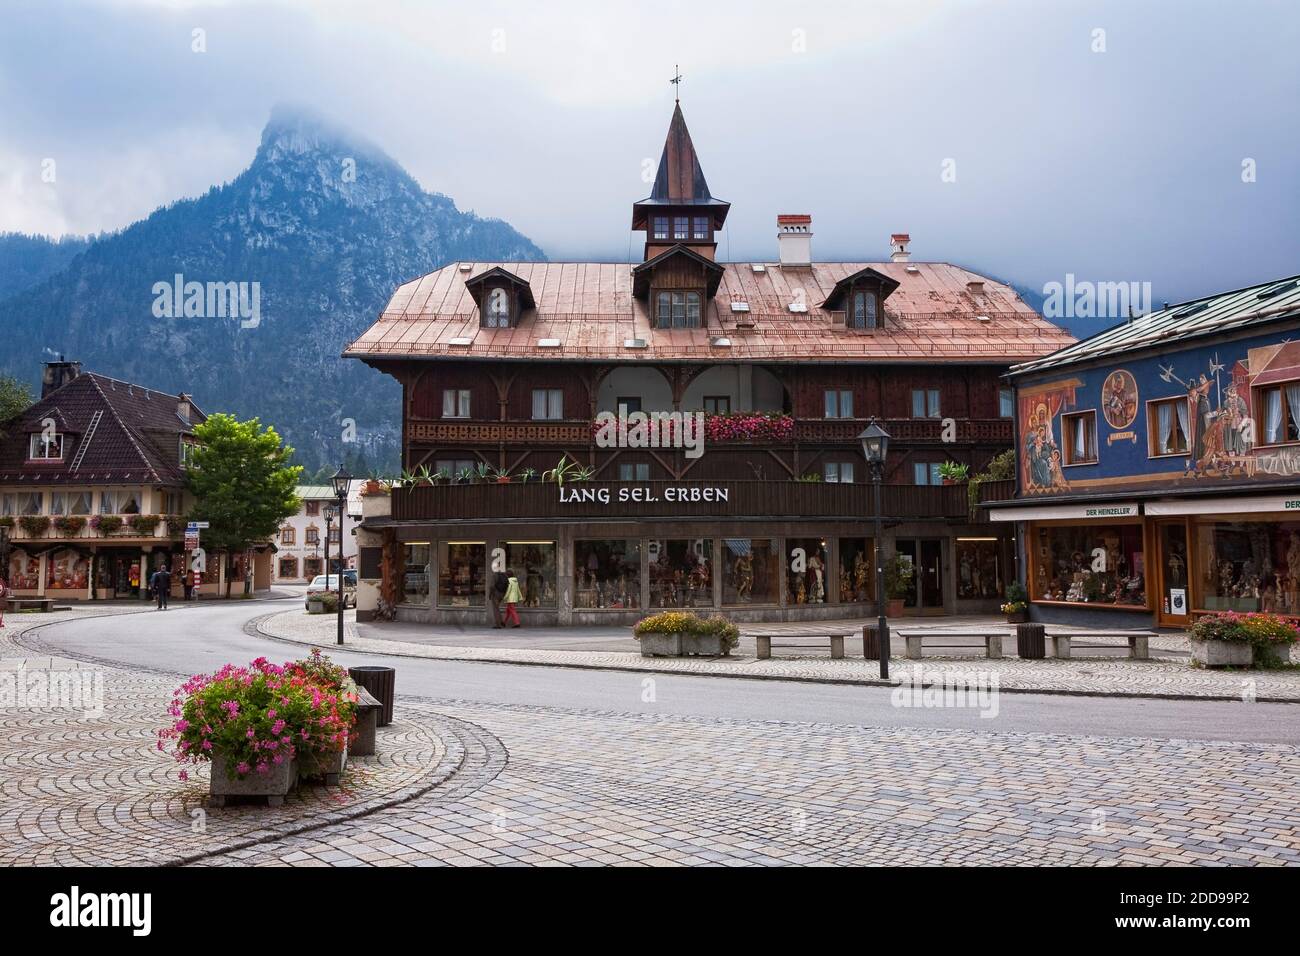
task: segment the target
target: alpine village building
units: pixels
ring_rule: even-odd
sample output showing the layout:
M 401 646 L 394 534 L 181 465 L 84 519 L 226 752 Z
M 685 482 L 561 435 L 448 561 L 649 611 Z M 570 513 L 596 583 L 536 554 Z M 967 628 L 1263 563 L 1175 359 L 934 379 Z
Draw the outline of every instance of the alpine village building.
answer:
M 710 192 L 679 105 L 673 114 L 650 196 L 632 204 L 630 228 L 645 235 L 641 262 L 457 262 L 401 285 L 373 325 L 343 352 L 394 377 L 402 385 L 403 468 L 418 478 L 397 484 L 386 503 L 371 502 L 360 536 L 360 573 L 403 620 L 484 624 L 491 567 L 513 569 L 522 585 L 524 624 L 630 623 L 660 608 L 718 609 L 737 621 L 863 617 L 874 611 L 873 492 L 858 436 L 874 417 L 891 435 L 883 498 L 885 553 L 896 550 L 916 567 L 904 613 L 933 614 L 997 611 L 1006 582 L 1016 575 L 1013 533 L 970 504 L 966 485 L 944 485 L 938 470 L 945 461 L 968 464 L 973 475 L 1013 444 L 1013 394 L 1001 377 L 1012 364 L 1038 359 L 1075 340 L 1043 318 L 1004 285 L 947 263 L 911 261 L 908 235 L 892 235 L 888 261 L 820 262 L 813 257 L 811 216 L 778 215 L 776 261 L 719 262 L 716 242 L 731 207 Z M 540 479 L 563 462 L 588 471 L 557 481 Z
M 188 448 L 195 442 L 194 427 L 207 418 L 188 394 L 169 394 L 83 370 L 79 362 L 59 361 L 44 365 L 40 399 L 13 420 L 0 424 L 0 557 L 11 596 L 73 601 L 146 598 L 149 574 L 162 565 L 173 570 L 173 594 L 181 596 L 184 585 L 178 571 L 186 567 L 183 516 L 193 503 L 186 491 L 184 471 Z M 215 596 L 224 592 L 224 561 L 211 556 L 198 593 Z M 253 584 L 256 589 L 270 587 L 269 544 L 254 553 Z M 242 581 L 243 556 L 237 557 L 237 573 Z

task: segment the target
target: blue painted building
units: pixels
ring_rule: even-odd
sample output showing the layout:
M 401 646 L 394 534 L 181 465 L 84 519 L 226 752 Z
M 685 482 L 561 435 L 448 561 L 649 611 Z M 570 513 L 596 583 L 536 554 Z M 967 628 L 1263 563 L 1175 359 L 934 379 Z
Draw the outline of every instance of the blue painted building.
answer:
M 1034 619 L 1102 623 L 1117 627 L 1186 626 L 1198 611 L 1265 610 L 1300 617 L 1300 276 L 1165 307 L 1008 372 L 1016 391 L 1017 489 L 1015 500 L 994 503 L 992 519 L 1019 522 L 1024 574 Z

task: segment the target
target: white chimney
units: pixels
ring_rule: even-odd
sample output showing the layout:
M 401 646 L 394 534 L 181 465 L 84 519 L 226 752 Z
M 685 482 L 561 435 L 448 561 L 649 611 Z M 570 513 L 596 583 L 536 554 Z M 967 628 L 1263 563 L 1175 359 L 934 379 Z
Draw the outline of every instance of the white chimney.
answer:
M 782 266 L 807 266 L 811 264 L 811 215 L 777 215 L 779 259 Z
M 910 253 L 908 247 L 910 240 L 909 234 L 903 233 L 891 234 L 890 240 L 891 250 L 891 261 L 896 262 L 906 262 L 910 261 Z

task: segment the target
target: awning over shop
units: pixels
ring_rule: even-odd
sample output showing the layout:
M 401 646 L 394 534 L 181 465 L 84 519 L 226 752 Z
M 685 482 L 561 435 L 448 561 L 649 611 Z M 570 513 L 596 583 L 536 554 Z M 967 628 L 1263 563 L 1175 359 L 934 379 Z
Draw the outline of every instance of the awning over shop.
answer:
M 1092 521 L 1102 521 L 1123 518 L 1137 517 L 1141 514 L 1138 502 L 1101 502 L 1086 504 L 1068 504 L 1016 507 L 989 508 L 990 521 L 1027 521 L 1073 519 Z
M 1200 498 L 1146 502 L 1145 511 L 1148 516 L 1173 516 L 1203 514 L 1252 514 L 1274 512 L 1294 512 L 1300 520 L 1300 491 L 1290 496 L 1283 495 Z

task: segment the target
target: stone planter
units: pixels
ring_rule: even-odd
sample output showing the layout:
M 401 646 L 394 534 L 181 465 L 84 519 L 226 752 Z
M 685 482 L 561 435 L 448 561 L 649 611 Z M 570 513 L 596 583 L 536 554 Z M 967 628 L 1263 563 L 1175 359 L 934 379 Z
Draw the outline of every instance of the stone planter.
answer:
M 1020 611 L 1007 614 L 1007 621 L 1011 624 L 1027 623 L 1027 611 Z
M 1250 643 L 1218 640 L 1191 640 L 1192 659 L 1206 667 L 1249 667 L 1252 663 L 1252 647 Z
M 333 786 L 338 785 L 347 762 L 348 749 L 345 745 L 340 751 L 323 755 L 316 755 L 305 752 L 301 752 L 298 758 L 298 779 L 322 779 L 326 785 Z
M 895 618 L 903 616 L 904 604 L 904 599 L 900 598 L 891 598 L 886 600 L 886 616 L 889 618 Z
M 218 755 L 211 760 L 210 792 L 209 805 L 213 807 L 223 807 L 229 796 L 266 796 L 268 806 L 277 807 L 283 804 L 285 795 L 289 793 L 298 780 L 298 761 L 289 760 L 277 765 L 272 763 L 268 774 L 249 773 L 243 779 L 227 777 L 226 760 Z
M 1271 642 L 1256 649 L 1255 657 L 1257 663 L 1263 666 L 1279 666 L 1289 664 L 1291 660 L 1291 645 L 1280 642 Z
M 640 635 L 639 640 L 642 656 L 648 657 L 659 656 L 722 656 L 729 653 L 730 648 L 726 646 L 722 637 L 718 635 L 699 635 L 655 632 Z
M 307 610 L 309 614 L 320 614 L 324 613 L 324 602 L 314 600 L 307 603 Z

